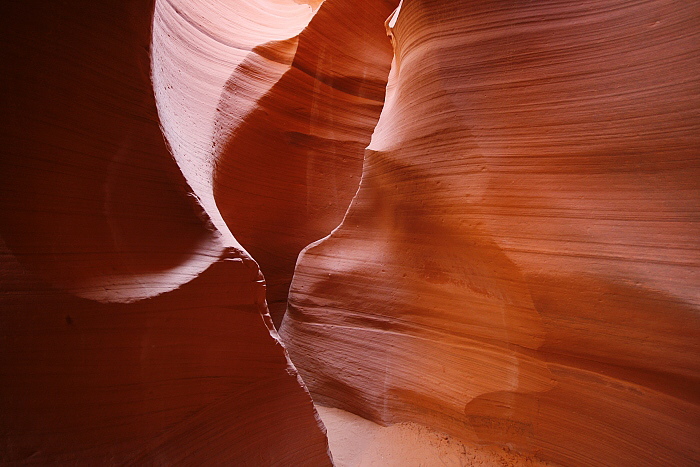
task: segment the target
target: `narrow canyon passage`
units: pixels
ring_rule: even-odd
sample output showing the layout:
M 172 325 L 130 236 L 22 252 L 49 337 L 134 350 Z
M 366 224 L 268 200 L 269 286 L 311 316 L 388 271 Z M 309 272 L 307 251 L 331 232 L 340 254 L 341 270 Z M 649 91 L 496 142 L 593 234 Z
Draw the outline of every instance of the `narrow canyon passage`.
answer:
M 693 2 L 593 0 L 576 3 L 439 0 L 123 0 L 47 2 L 28 0 L 0 6 L 5 60 L 0 201 L 0 464 L 294 465 L 383 466 L 441 465 L 590 466 L 696 465 L 700 460 L 700 7 Z
M 295 38 L 281 42 L 272 42 L 256 47 L 236 69 L 228 80 L 217 108 L 214 157 L 217 162 L 214 177 L 214 195 L 217 205 L 231 232 L 260 265 L 266 280 L 268 305 L 275 325 L 279 328 L 287 306 L 287 297 L 297 256 L 304 247 L 326 236 L 339 224 L 359 186 L 364 152 L 381 112 L 392 53 L 383 22 L 396 5 L 394 0 L 362 3 L 335 0 L 323 4 L 305 29 Z M 259 89 L 279 68 L 285 70 L 269 88 L 252 103 L 250 93 Z

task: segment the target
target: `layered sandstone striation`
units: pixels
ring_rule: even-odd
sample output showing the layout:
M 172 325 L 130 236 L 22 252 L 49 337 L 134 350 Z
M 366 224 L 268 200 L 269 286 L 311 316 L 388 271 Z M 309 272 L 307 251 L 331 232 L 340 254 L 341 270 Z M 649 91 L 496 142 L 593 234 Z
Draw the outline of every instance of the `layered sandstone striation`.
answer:
M 324 3 L 301 34 L 289 40 L 272 42 L 255 48 L 228 79 L 217 110 L 214 157 L 217 162 L 214 177 L 214 196 L 222 215 L 235 237 L 259 263 L 266 279 L 270 311 L 276 326 L 280 323 L 286 309 L 288 291 L 298 254 L 307 245 L 329 234 L 340 222 L 358 188 L 364 152 L 381 112 L 392 55 L 391 45 L 386 39 L 384 20 L 398 4 L 393 0 L 359 2 L 347 0 L 329 0 Z
M 700 8 L 691 2 L 623 2 L 612 0 L 572 3 L 465 2 L 454 0 L 406 0 L 387 24 L 395 50 L 385 105 L 365 155 L 361 186 L 341 225 L 329 236 L 305 249 L 298 260 L 281 334 L 316 401 L 386 424 L 417 421 L 470 442 L 498 445 L 566 465 L 693 465 L 700 461 L 700 293 L 700 114 L 697 107 L 700 96 Z
M 700 111 L 700 8 L 691 2 L 657 1 L 516 2 L 443 0 L 241 0 L 226 2 L 159 0 L 44 2 L 30 0 L 1 6 L 4 60 L 0 205 L 0 463 L 330 465 L 328 442 L 304 382 L 334 428 L 340 465 L 387 459 L 537 465 L 694 465 L 700 462 Z M 336 409 L 343 409 L 391 428 L 382 429 Z M 294 365 L 276 333 L 277 324 Z
M 138 463 L 143 464 L 330 465 L 326 436 L 310 398 L 279 341 L 266 309 L 264 280 L 255 261 L 234 240 L 213 203 L 212 178 L 205 153 L 194 150 L 206 137 L 210 151 L 214 114 L 207 120 L 208 102 L 215 106 L 227 77 L 248 52 L 220 59 L 221 84 L 202 58 L 182 52 L 190 46 L 201 53 L 203 41 L 219 52 L 245 46 L 242 36 L 255 43 L 276 39 L 271 32 L 238 28 L 236 38 L 208 20 L 226 18 L 239 25 L 256 23 L 254 2 L 237 2 L 237 10 L 186 9 L 176 2 L 127 1 L 7 2 L 1 8 L 4 59 L 0 188 L 0 463 L 93 465 Z M 288 16 L 288 29 L 275 34 L 297 34 L 314 13 L 308 6 L 292 3 L 267 11 L 268 16 Z M 149 55 L 152 40 L 154 49 L 180 50 L 180 68 L 166 68 L 163 53 Z M 177 79 L 184 70 L 200 70 L 204 76 L 189 85 Z M 163 95 L 176 86 L 181 109 Z M 194 126 L 180 121 L 199 116 Z M 165 33 L 164 16 L 171 21 Z

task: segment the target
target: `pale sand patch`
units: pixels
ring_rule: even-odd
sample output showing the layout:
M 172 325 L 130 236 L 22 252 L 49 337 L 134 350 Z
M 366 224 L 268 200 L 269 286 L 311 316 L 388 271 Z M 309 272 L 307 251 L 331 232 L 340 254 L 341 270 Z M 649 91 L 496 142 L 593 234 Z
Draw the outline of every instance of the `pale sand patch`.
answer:
M 548 466 L 552 465 L 496 448 L 465 445 L 447 435 L 433 431 L 424 426 L 413 423 L 403 423 L 385 427 L 340 409 L 318 406 L 316 407 L 328 431 L 328 439 L 334 462 L 337 467 L 419 467 L 446 466 L 450 467 L 483 466 Z

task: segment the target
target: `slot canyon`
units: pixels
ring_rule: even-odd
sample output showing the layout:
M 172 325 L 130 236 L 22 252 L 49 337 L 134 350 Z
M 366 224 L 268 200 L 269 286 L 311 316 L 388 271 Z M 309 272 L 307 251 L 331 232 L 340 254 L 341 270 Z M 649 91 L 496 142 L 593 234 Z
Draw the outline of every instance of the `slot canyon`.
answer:
M 0 465 L 482 466 L 700 466 L 700 3 L 690 0 L 584 0 L 580 2 L 484 0 L 27 0 L 2 3 L 2 154 L 0 158 Z

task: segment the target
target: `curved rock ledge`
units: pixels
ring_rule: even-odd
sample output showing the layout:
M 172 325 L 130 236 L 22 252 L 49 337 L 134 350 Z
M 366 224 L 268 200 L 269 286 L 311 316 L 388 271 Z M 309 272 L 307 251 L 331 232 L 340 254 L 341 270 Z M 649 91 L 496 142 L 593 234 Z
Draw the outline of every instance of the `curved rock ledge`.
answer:
M 172 105 L 155 106 L 163 82 L 172 84 L 160 69 L 155 95 L 151 78 L 150 43 L 186 46 L 194 33 L 222 40 L 213 24 L 172 2 L 111 1 L 7 2 L 0 8 L 6 71 L 1 78 L 6 97 L 2 107 L 3 154 L 0 164 L 0 463 L 94 465 L 114 464 L 187 465 L 218 464 L 253 465 L 331 464 L 325 430 L 305 389 L 279 340 L 266 309 L 264 280 L 255 261 L 242 250 L 218 216 L 211 192 L 211 174 L 203 170 L 208 161 L 198 153 L 183 154 L 179 140 L 160 130 L 182 117 Z M 176 17 L 177 34 L 161 36 L 160 18 L 166 8 Z M 178 135 L 196 143 L 198 133 L 183 124 Z M 178 93 L 192 98 L 197 86 L 179 83 Z M 308 21 L 312 10 L 296 3 L 292 8 Z M 255 11 L 256 3 L 238 2 L 238 7 Z M 193 66 L 196 60 L 183 54 L 178 57 Z

